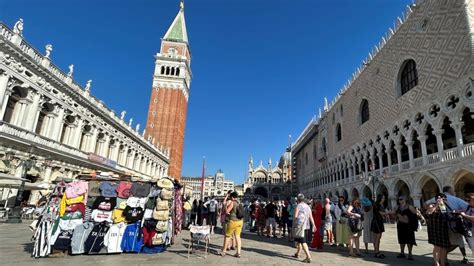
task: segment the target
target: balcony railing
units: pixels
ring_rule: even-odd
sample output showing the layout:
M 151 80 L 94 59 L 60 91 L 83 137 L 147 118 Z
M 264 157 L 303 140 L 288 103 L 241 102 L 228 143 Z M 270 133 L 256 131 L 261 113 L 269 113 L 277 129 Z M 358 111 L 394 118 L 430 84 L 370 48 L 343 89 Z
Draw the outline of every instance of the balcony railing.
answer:
M 474 156 L 474 143 L 469 143 L 464 145 L 462 152 L 462 156 L 459 155 L 459 151 L 457 147 L 453 148 L 443 151 L 443 158 L 442 162 L 447 161 L 455 160 L 461 157 L 465 157 Z M 410 161 L 402 162 L 401 166 L 402 170 L 399 170 L 399 165 L 395 164 L 390 166 L 391 173 L 395 173 L 412 169 L 416 169 L 425 165 L 422 157 L 414 159 L 414 166 L 415 167 L 411 168 Z M 441 161 L 438 153 L 434 153 L 427 156 L 426 165 L 430 165 L 440 163 Z M 339 185 L 344 184 L 356 183 L 361 181 L 361 175 L 351 176 L 339 182 Z M 334 188 L 334 183 L 330 183 L 319 186 L 322 189 L 327 189 Z M 378 174 L 381 170 L 377 169 L 369 173 Z M 388 167 L 384 167 L 382 173 L 386 170 L 388 170 Z

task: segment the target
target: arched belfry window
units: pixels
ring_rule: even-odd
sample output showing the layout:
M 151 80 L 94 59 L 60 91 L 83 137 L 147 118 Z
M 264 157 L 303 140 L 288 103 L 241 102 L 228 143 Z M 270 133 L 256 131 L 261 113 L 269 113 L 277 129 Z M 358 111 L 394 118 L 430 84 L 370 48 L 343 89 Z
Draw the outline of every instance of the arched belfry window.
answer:
M 339 122 L 336 126 L 336 142 L 338 142 L 342 140 L 342 132 L 341 125 Z
M 360 120 L 361 124 L 363 124 L 368 121 L 370 117 L 369 108 L 369 104 L 367 100 L 365 99 L 361 102 L 360 109 Z
M 411 59 L 409 59 L 402 64 L 402 66 L 399 78 L 400 90 L 400 95 L 403 95 L 413 88 L 418 85 L 418 75 L 415 61 Z

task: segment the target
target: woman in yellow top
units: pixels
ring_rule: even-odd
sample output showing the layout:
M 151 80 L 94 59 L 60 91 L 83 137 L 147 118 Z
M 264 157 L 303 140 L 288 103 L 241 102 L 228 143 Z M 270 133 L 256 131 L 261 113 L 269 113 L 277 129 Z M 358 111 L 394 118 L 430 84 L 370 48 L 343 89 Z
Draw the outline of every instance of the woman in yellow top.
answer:
M 231 200 L 227 201 L 225 208 L 226 218 L 227 225 L 226 226 L 224 242 L 223 247 L 221 251 L 221 256 L 226 256 L 226 247 L 228 247 L 232 237 L 234 237 L 236 241 L 236 247 L 237 251 L 236 252 L 235 257 L 240 258 L 241 256 L 241 237 L 240 237 L 242 230 L 243 222 L 242 217 L 238 217 L 237 210 L 239 206 L 239 202 L 237 200 L 238 195 L 235 191 L 230 194 Z

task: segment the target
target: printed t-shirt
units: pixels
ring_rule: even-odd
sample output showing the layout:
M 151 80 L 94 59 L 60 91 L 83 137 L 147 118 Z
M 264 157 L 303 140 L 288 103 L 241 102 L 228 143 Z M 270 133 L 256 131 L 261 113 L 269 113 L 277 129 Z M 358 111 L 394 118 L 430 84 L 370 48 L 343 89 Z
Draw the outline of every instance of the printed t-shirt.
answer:
M 144 211 L 143 210 L 141 207 L 136 207 L 136 208 L 128 206 L 124 209 L 123 214 L 124 215 L 126 220 L 130 223 L 134 223 L 142 219 Z
M 127 206 L 135 208 L 137 207 L 141 207 L 143 209 L 147 200 L 147 198 L 146 198 L 131 197 L 127 199 Z
M 73 212 L 80 211 L 83 218 L 85 215 L 85 205 L 82 203 L 78 203 L 74 204 L 68 205 L 66 207 L 66 212 Z
M 132 184 L 131 182 L 123 181 L 121 181 L 118 186 L 117 189 L 117 193 L 118 197 L 123 198 L 128 198 L 131 196 L 131 192 Z
M 103 210 L 110 211 L 114 209 L 116 205 L 116 198 L 114 197 L 108 197 L 98 196 L 93 205 L 93 208 Z
M 117 183 L 105 181 L 106 182 L 102 182 L 100 185 L 101 196 L 108 197 L 117 197 L 117 191 L 118 185 Z
M 112 223 L 112 211 L 104 211 L 96 209 L 92 211 L 91 217 L 94 222 L 99 222 L 97 223 L 105 222 Z
M 77 211 L 73 212 L 66 212 L 61 218 L 61 219 L 66 220 L 78 219 L 82 219 L 83 217 L 83 215 L 81 211 Z
M 73 236 L 72 230 L 68 230 L 70 231 L 61 231 L 58 236 L 55 242 L 54 243 L 54 249 L 59 250 L 69 250 L 69 248 L 71 244 L 72 234 Z

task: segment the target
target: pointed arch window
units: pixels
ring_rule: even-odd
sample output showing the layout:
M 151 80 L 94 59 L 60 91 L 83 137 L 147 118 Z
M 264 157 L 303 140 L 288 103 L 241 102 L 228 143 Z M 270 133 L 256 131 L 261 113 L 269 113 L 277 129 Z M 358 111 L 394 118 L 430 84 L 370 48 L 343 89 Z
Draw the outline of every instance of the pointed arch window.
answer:
M 336 126 L 336 142 L 338 142 L 342 140 L 342 132 L 341 125 L 339 122 Z
M 413 88 L 418 85 L 418 75 L 415 61 L 411 59 L 409 59 L 402 64 L 402 66 L 400 74 L 400 95 L 403 95 Z
M 360 109 L 360 124 L 363 124 L 369 120 L 370 116 L 369 108 L 369 104 L 367 100 L 365 99 L 361 102 Z

